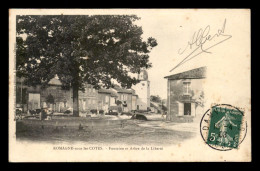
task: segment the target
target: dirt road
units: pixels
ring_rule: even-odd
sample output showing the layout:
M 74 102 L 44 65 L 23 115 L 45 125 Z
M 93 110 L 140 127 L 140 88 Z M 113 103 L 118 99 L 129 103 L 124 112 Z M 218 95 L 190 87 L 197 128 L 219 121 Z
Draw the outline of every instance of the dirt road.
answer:
M 57 124 L 57 121 L 48 122 L 22 121 L 17 122 L 17 130 L 16 134 L 18 140 L 29 141 L 50 141 L 54 143 L 67 142 L 75 142 L 80 141 L 99 144 L 98 143 L 107 144 L 116 143 L 132 145 L 140 145 L 144 144 L 159 145 L 168 145 L 180 143 L 185 140 L 190 138 L 194 136 L 195 128 L 194 124 L 190 123 L 184 124 L 177 123 L 167 122 L 160 120 L 152 120 L 148 121 L 132 120 L 125 118 L 126 119 L 112 121 L 102 120 L 95 120 L 95 122 L 78 120 L 76 119 L 72 121 L 64 119 L 65 120 L 59 120 L 59 124 Z M 81 128 L 79 128 L 78 124 L 81 124 Z M 67 124 L 71 122 L 71 125 Z

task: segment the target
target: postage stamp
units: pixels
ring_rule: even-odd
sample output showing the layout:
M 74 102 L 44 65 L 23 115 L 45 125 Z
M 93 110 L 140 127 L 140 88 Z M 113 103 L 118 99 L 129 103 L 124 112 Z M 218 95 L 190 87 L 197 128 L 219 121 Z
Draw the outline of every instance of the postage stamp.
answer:
M 202 118 L 200 126 L 201 126 L 201 134 L 205 142 L 211 147 L 217 150 L 225 151 L 233 149 L 238 149 L 240 144 L 241 144 L 244 139 L 246 135 L 247 130 L 247 126 L 246 122 L 244 118 L 244 112 L 243 110 L 233 106 L 226 104 L 221 104 L 219 105 L 212 105 L 211 109 L 210 109 L 206 112 Z

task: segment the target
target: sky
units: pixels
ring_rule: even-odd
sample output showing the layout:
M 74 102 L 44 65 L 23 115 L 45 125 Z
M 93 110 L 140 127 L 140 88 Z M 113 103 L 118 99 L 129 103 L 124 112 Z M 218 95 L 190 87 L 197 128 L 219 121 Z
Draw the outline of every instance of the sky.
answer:
M 239 25 L 243 24 L 236 17 L 237 14 L 241 14 L 241 11 L 229 10 L 222 9 L 224 10 L 190 9 L 185 10 L 181 9 L 176 9 L 172 10 L 148 10 L 144 12 L 137 10 L 135 14 L 142 18 L 136 23 L 143 27 L 143 38 L 146 39 L 152 37 L 156 39 L 158 44 L 150 53 L 150 62 L 152 62 L 152 68 L 148 69 L 149 79 L 151 83 L 150 95 L 158 95 L 165 99 L 167 98 L 167 80 L 163 77 L 204 66 L 213 65 L 212 68 L 218 67 L 213 64 L 214 60 L 221 59 L 229 53 L 232 54 L 229 48 L 227 51 L 220 50 L 229 46 L 233 46 L 237 44 L 236 38 L 240 37 L 241 34 L 235 34 L 236 27 L 243 28 Z M 198 33 L 200 29 L 204 30 L 208 26 L 209 35 L 214 35 L 224 27 L 225 34 L 232 35 L 232 39 L 226 41 L 209 50 L 207 53 L 200 54 L 188 62 L 182 65 L 171 72 L 170 71 L 192 51 L 197 47 L 189 48 L 182 54 L 178 53 L 179 49 L 184 49 L 192 39 L 193 35 Z M 212 46 L 209 44 L 214 44 L 221 41 L 224 37 L 216 37 L 211 41 L 204 44 L 208 47 Z M 218 63 L 222 61 L 214 61 Z M 233 35 L 236 35 L 235 39 Z
M 166 100 L 167 97 L 167 79 L 163 78 L 166 76 L 178 73 L 178 71 L 169 72 L 172 68 L 178 64 L 179 60 L 183 58 L 182 56 L 177 53 L 180 48 L 184 48 L 187 42 L 191 38 L 193 34 L 196 30 L 196 26 L 193 31 L 192 23 L 193 23 L 191 15 L 189 12 L 183 13 L 182 11 L 176 12 L 166 12 L 154 14 L 149 13 L 137 14 L 142 19 L 137 22 L 138 25 L 142 26 L 143 30 L 143 38 L 146 39 L 149 37 L 152 37 L 156 39 L 158 44 L 150 53 L 150 61 L 152 64 L 152 68 L 148 69 L 149 79 L 151 83 L 151 87 L 150 92 L 151 95 L 158 95 Z
M 203 66 L 210 66 L 211 70 L 212 79 L 218 78 L 220 80 L 226 80 L 223 78 L 230 78 L 232 75 L 227 75 L 220 78 L 219 73 L 226 74 L 230 74 L 233 72 L 228 72 L 227 68 L 233 65 L 236 66 L 244 66 L 249 64 L 243 57 L 243 55 L 248 52 L 248 46 L 244 45 L 248 38 L 246 37 L 248 33 L 248 10 L 209 9 L 211 10 L 203 9 L 149 9 L 128 9 L 108 10 L 104 9 L 72 10 L 66 10 L 53 10 L 45 13 L 51 14 L 82 15 L 90 14 L 95 15 L 123 15 L 134 14 L 141 18 L 140 20 L 136 21 L 136 24 L 142 26 L 143 32 L 143 39 L 147 40 L 148 37 L 152 37 L 156 39 L 158 44 L 149 54 L 152 65 L 152 68 L 148 69 L 149 79 L 151 83 L 150 90 L 150 95 L 158 95 L 166 100 L 167 96 L 167 80 L 163 77 L 196 68 Z M 182 54 L 178 54 L 179 48 L 184 49 L 192 38 L 195 32 L 197 33 L 199 29 L 204 29 L 208 26 L 210 26 L 209 34 L 213 35 L 223 28 L 226 19 L 225 30 L 225 34 L 232 35 L 232 39 L 226 41 L 209 50 L 209 52 L 200 54 L 195 58 L 177 68 L 171 72 L 169 72 L 193 50 L 189 49 Z M 240 73 L 246 73 L 246 66 L 242 70 L 236 67 L 232 67 L 233 70 Z M 206 44 L 221 42 L 220 38 L 216 38 L 210 42 Z M 34 10 L 32 14 L 43 14 L 44 11 Z M 23 14 L 29 12 L 25 10 L 20 12 Z M 233 60 L 233 58 L 238 58 L 242 60 Z

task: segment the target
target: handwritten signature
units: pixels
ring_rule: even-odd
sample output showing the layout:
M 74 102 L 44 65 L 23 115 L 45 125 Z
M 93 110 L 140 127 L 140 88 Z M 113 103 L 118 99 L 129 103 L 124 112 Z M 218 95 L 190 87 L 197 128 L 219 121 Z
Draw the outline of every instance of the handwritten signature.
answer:
M 172 69 L 171 68 L 170 72 L 172 71 L 186 62 L 192 59 L 202 53 L 212 53 L 208 51 L 208 50 L 217 45 L 220 44 L 229 39 L 233 36 L 224 34 L 225 30 L 226 22 L 226 18 L 221 29 L 218 29 L 217 33 L 216 33 L 212 36 L 210 33 L 210 25 L 206 26 L 203 30 L 202 28 L 198 30 L 198 31 L 194 33 L 192 38 L 190 42 L 189 40 L 185 48 L 183 49 L 180 48 L 178 51 L 178 54 L 182 55 L 183 53 L 188 51 L 189 49 L 192 50 L 185 58 Z M 216 40 L 217 37 L 225 37 L 225 39 L 222 39 L 216 43 L 215 43 L 209 47 L 204 48 L 206 44 L 211 41 Z

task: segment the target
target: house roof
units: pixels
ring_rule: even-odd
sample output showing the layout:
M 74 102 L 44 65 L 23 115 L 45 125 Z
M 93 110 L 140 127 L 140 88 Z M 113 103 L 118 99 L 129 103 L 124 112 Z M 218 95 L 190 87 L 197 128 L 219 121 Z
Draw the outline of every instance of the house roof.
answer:
M 53 85 L 62 85 L 61 81 L 60 80 L 56 78 L 52 78 L 49 82 L 48 84 Z
M 121 86 L 115 85 L 114 84 L 114 88 L 117 92 L 118 93 L 123 93 L 132 94 L 132 90 L 125 89 L 120 87 Z
M 108 90 L 110 89 L 106 89 L 102 88 L 98 90 L 98 93 L 105 93 L 109 94 L 112 93 Z
M 52 78 L 48 83 L 50 85 L 62 85 L 62 84 L 60 80 L 56 78 Z M 23 76 L 22 78 L 16 77 L 16 81 L 19 82 L 24 82 L 26 80 Z
M 171 75 L 165 77 L 163 77 L 171 80 L 186 79 L 197 79 L 206 78 L 206 69 L 208 68 L 204 67 L 202 67 L 194 69 L 179 73 Z
M 119 96 L 115 93 L 117 92 L 115 92 L 110 89 L 109 89 L 102 88 L 98 90 L 98 93 L 104 93 L 112 95 L 110 96 L 113 97 L 117 97 Z

